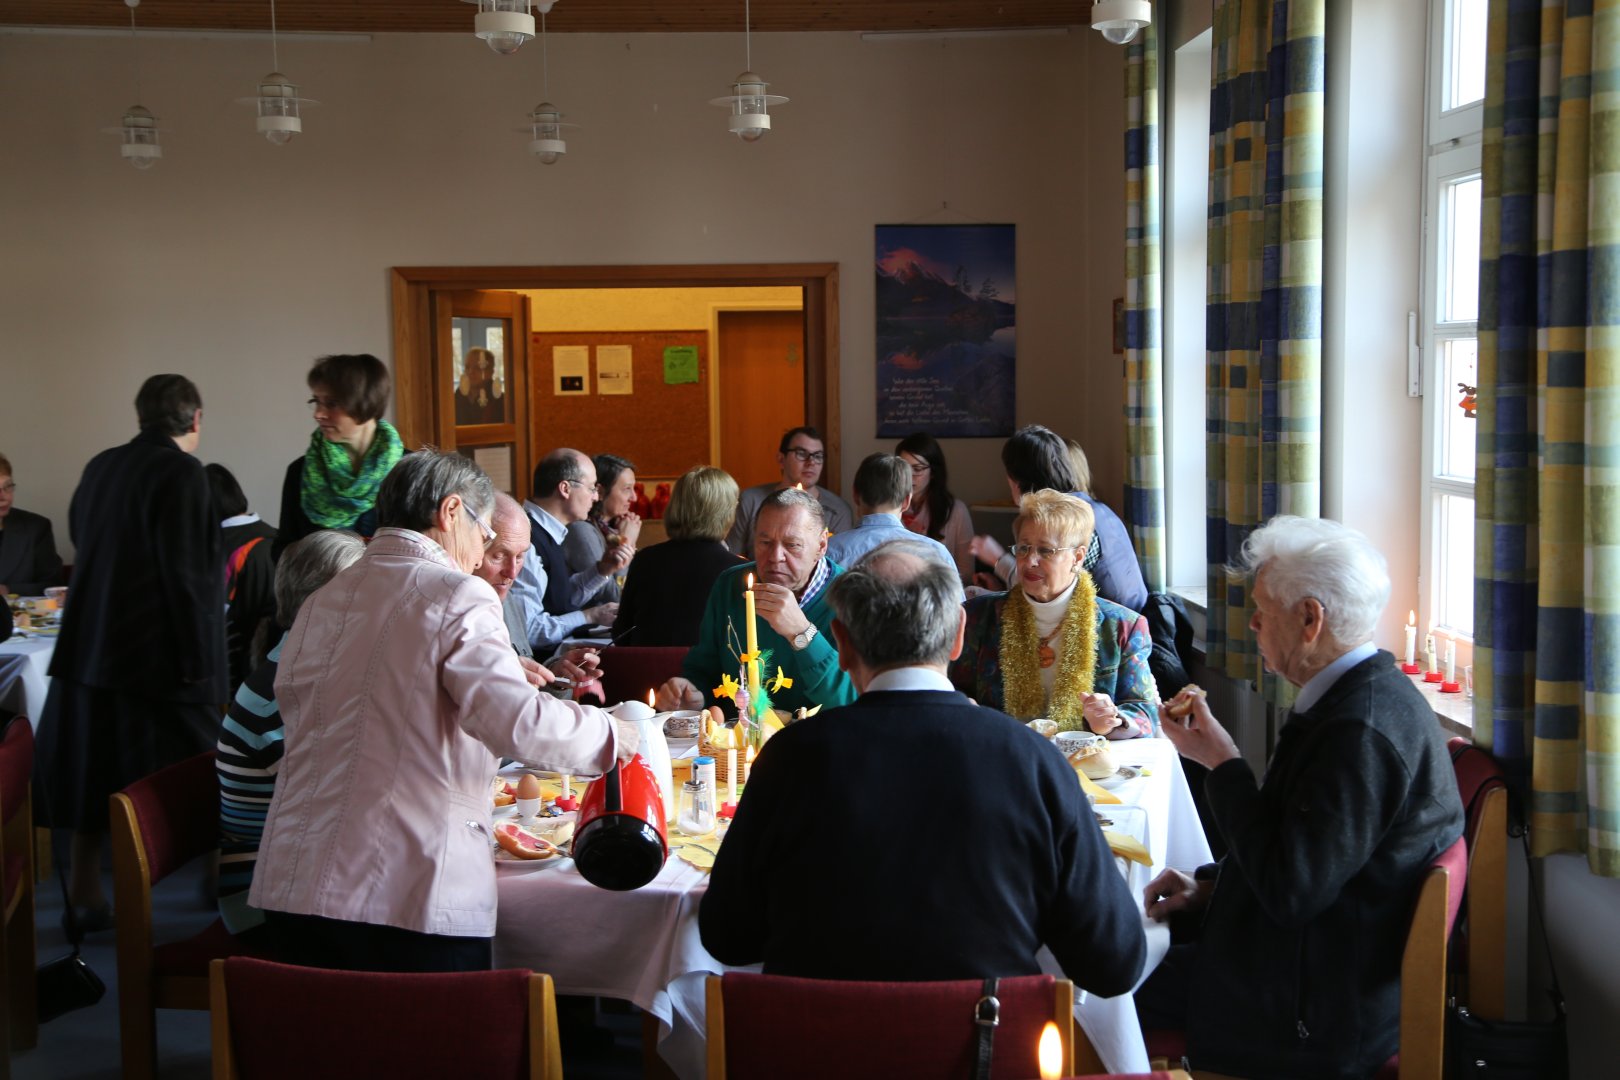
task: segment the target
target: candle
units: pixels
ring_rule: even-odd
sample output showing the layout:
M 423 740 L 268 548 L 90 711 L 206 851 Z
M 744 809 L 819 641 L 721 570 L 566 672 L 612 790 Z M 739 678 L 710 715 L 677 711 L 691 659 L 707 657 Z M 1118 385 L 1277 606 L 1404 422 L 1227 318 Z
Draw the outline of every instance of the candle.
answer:
M 1404 652 L 1405 664 L 1409 667 L 1415 667 L 1416 629 L 1415 611 L 1409 611 L 1409 619 L 1405 629 L 1405 648 Z
M 1425 637 L 1425 654 L 1427 662 L 1427 672 L 1435 674 L 1438 670 L 1435 639 L 1432 629 Z
M 748 666 L 749 683 L 751 692 L 757 696 L 759 687 L 758 644 L 755 598 L 752 592 L 755 580 L 751 572 L 746 578 L 745 603 L 746 645 L 748 654 L 753 657 Z
M 737 752 L 735 746 L 727 748 L 727 756 L 728 790 L 727 801 L 734 804 L 737 800 L 737 785 L 738 773 Z
M 561 778 L 561 799 L 572 799 L 571 784 L 571 775 L 564 773 Z
M 1455 673 L 1456 651 L 1456 644 L 1454 639 L 1447 639 L 1445 651 L 1445 683 L 1455 684 L 1456 680 Z
M 1055 1023 L 1047 1021 L 1039 1037 L 1037 1058 L 1041 1080 L 1055 1080 L 1063 1076 L 1063 1050 L 1062 1039 L 1059 1029 Z

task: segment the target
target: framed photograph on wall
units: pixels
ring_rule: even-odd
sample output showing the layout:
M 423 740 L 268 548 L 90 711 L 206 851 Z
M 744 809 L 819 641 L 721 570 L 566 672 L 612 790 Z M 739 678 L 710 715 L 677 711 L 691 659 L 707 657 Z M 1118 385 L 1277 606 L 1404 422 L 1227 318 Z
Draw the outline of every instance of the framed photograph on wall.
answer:
M 1016 326 L 1015 225 L 880 225 L 875 228 L 877 436 L 896 439 L 923 430 L 937 437 L 1005 438 L 1014 432 L 1016 393 Z

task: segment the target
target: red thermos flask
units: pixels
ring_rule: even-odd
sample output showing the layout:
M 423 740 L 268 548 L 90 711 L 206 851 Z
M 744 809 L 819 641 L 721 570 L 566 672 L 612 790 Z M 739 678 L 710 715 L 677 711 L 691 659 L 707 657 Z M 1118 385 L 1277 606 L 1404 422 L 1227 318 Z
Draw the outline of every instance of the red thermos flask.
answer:
M 626 891 L 642 887 L 658 875 L 667 857 L 666 827 L 662 794 L 653 771 L 638 753 L 626 764 L 619 764 L 587 787 L 581 805 L 571 852 L 577 869 L 586 880 L 603 889 Z

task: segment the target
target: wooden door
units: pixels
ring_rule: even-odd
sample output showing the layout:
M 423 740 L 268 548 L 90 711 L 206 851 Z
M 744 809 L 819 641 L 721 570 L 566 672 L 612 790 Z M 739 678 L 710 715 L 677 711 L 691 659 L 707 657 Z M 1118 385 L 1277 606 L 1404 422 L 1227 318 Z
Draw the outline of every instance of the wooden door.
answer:
M 434 354 L 433 363 L 436 445 L 457 451 L 481 464 L 499 489 L 520 499 L 529 495 L 529 470 L 532 457 L 528 441 L 529 303 L 521 293 L 486 291 L 434 291 Z M 480 348 L 493 356 L 473 353 Z
M 804 316 L 802 311 L 720 312 L 715 376 L 718 380 L 721 465 L 744 488 L 781 479 L 776 455 L 782 432 L 806 423 L 806 385 L 804 355 Z

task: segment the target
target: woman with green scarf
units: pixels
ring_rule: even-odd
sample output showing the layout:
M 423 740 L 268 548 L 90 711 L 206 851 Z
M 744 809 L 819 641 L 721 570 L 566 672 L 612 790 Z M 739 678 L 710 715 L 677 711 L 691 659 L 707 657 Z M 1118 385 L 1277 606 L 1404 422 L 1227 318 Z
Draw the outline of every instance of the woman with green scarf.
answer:
M 346 354 L 321 357 L 310 370 L 307 381 L 312 396 L 309 400 L 317 427 L 303 456 L 289 465 L 284 482 L 279 529 L 271 554 L 276 559 L 287 545 L 322 529 L 346 529 L 369 538 L 376 528 L 374 507 L 381 482 L 404 454 L 398 431 L 382 417 L 391 393 L 391 377 L 381 360 L 369 354 Z

